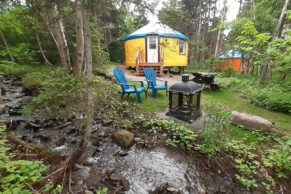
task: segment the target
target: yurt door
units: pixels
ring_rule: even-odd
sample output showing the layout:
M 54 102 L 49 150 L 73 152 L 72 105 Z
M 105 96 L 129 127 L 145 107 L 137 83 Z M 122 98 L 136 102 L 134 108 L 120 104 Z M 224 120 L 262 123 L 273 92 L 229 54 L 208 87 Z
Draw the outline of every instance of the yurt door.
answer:
M 156 35 L 149 35 L 151 36 L 147 36 L 147 62 L 150 63 L 157 63 L 159 62 L 158 49 L 159 48 L 158 43 L 158 36 Z

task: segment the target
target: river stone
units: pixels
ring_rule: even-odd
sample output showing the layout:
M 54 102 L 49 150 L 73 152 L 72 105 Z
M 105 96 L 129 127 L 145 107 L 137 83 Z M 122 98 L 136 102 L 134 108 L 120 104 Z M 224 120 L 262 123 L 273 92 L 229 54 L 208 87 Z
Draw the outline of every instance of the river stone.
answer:
M 116 132 L 113 135 L 113 139 L 115 142 L 116 143 L 120 146 L 124 148 L 129 148 L 132 143 L 134 139 L 134 134 L 126 130 L 120 130 Z
M 33 97 L 31 96 L 23 96 L 22 98 L 21 96 L 20 102 L 23 104 L 28 104 L 32 101 Z
M 0 105 L 0 114 L 5 113 L 5 106 L 4 105 Z
M 85 128 L 87 124 L 87 120 L 84 118 L 78 118 L 77 120 L 76 118 L 73 122 L 73 126 L 77 129 L 85 129 Z
M 254 129 L 266 131 L 270 131 L 273 127 L 273 123 L 261 117 L 244 113 L 241 113 L 236 111 L 232 111 L 231 114 L 231 122 L 236 125 L 239 126 L 243 127 L 247 129 Z
M 55 143 L 55 145 L 59 147 L 60 146 L 64 145 L 66 141 L 66 138 L 64 137 L 60 137 L 62 138 L 58 138 Z
M 85 194 L 94 194 L 92 191 L 88 190 L 87 191 L 86 189 Z

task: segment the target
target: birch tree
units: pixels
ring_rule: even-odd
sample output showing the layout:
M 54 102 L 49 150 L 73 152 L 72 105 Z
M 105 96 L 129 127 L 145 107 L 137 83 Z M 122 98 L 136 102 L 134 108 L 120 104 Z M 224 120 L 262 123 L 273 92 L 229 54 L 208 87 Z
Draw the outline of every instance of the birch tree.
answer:
M 284 24 L 284 18 L 286 15 L 287 7 L 288 9 L 289 0 L 285 0 L 284 6 L 283 7 L 275 29 L 272 37 L 272 41 L 274 41 L 281 36 L 282 31 L 282 27 Z M 261 83 L 269 83 L 271 81 L 272 71 L 272 66 L 269 61 L 269 63 L 266 64 L 263 70 L 263 72 L 261 78 Z
M 64 27 L 62 18 L 58 9 L 58 8 L 57 4 L 53 3 L 51 10 L 52 20 L 52 24 L 53 32 L 55 36 L 58 50 L 61 63 L 65 72 L 70 73 L 71 73 L 72 69 L 70 57 L 70 53 L 65 33 L 65 29 Z
M 284 24 L 284 19 L 286 16 L 286 12 L 288 7 L 289 1 L 290 0 L 285 0 L 284 6 L 283 7 L 279 18 L 278 21 L 277 25 L 273 34 L 272 40 L 273 38 L 273 40 L 281 36 L 282 31 L 282 27 Z
M 220 43 L 222 31 L 222 27 L 223 26 L 219 27 L 219 31 L 218 31 L 216 43 L 214 56 L 215 55 L 216 56 L 218 56 L 219 53 Z M 220 24 L 223 24 L 225 20 L 227 11 L 227 0 L 224 0 L 223 3 L 223 7 L 221 13 L 221 19 Z

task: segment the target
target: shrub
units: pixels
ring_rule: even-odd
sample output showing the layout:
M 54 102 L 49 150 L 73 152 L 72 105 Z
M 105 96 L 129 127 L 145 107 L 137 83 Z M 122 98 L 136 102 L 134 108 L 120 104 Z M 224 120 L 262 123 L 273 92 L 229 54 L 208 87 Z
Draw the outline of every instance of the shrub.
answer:
M 253 78 L 245 77 L 247 78 L 240 77 L 236 76 L 238 77 L 220 78 L 220 81 L 224 87 L 229 88 L 232 90 L 236 91 L 241 92 L 249 97 L 251 103 L 255 104 L 257 106 L 265 108 L 274 111 L 282 112 L 287 113 L 291 113 L 291 92 L 287 90 L 284 90 L 281 86 L 272 84 L 267 86 L 260 85 L 257 79 Z
M 29 89 L 39 89 L 43 86 L 44 80 L 46 80 L 48 77 L 48 75 L 40 72 L 31 72 L 33 73 L 29 73 L 25 75 L 24 76 L 22 79 L 23 85 Z
M 291 92 L 285 92 L 279 89 L 280 88 L 271 87 L 267 87 L 265 88 L 255 89 L 251 92 L 250 93 L 250 97 L 251 103 L 264 108 L 275 111 L 287 113 L 291 113 Z
M 287 176 L 291 174 L 291 139 L 290 139 L 286 141 L 281 140 L 277 146 L 269 151 L 266 158 L 263 161 L 265 166 L 273 168 L 276 172 L 278 177 L 281 178 L 287 178 L 289 177 Z
M 226 131 L 229 125 L 229 118 L 230 114 L 229 113 L 222 105 L 215 103 L 209 103 L 204 105 L 203 104 L 202 110 L 203 108 L 203 112 L 205 115 L 206 121 L 201 132 L 201 136 L 203 140 L 203 144 L 199 145 L 196 146 L 197 149 L 203 153 L 210 155 L 208 156 L 212 156 L 216 154 L 222 150 L 224 146 L 226 138 Z
M 0 127 L 0 170 L 0 190 L 4 193 L 31 193 L 26 187 L 27 184 L 31 185 L 36 183 L 42 179 L 42 173 L 47 170 L 48 167 L 41 161 L 18 160 L 13 160 L 13 155 L 8 153 L 9 149 L 6 144 L 6 140 L 4 140 L 4 129 Z
M 41 92 L 38 96 L 34 98 L 32 102 L 32 106 L 33 110 L 41 110 L 44 115 L 42 116 L 65 118 L 71 117 L 74 112 L 82 109 L 82 102 L 85 97 L 85 88 L 86 90 L 85 80 L 69 75 L 63 74 L 49 79 L 42 82 Z
M 141 126 L 149 130 L 150 132 L 155 133 L 166 133 L 167 137 L 166 144 L 173 147 L 177 147 L 179 146 L 184 149 L 190 149 L 194 147 L 194 142 L 196 139 L 197 135 L 190 129 L 183 124 L 171 120 L 167 120 L 151 118 L 146 118 L 146 117 L 142 115 L 134 119 L 134 125 L 137 127 L 141 127 Z
M 53 118 L 69 119 L 70 118 L 77 115 L 79 116 L 85 113 L 86 109 L 86 96 L 87 88 L 91 87 L 93 88 L 94 106 L 102 106 L 115 99 L 115 92 L 116 90 L 102 79 L 96 78 L 94 80 L 90 80 L 85 78 L 77 77 L 60 72 L 55 73 L 57 74 L 51 74 L 54 76 L 48 76 L 41 84 L 40 94 L 33 99 L 31 107 L 33 111 L 39 111 L 44 117 Z M 35 82 L 31 82 L 32 85 Z M 30 78 L 32 80 L 34 79 Z
M 41 72 L 44 74 L 46 74 L 50 72 L 51 70 L 49 67 L 37 64 L 33 65 L 26 65 L 8 64 L 0 64 L 0 73 L 3 75 L 7 76 L 22 77 L 30 73 L 35 72 Z
M 11 47 L 9 50 L 9 52 L 13 55 L 16 60 L 17 63 L 22 64 L 33 64 L 38 62 L 34 59 L 38 58 L 36 56 L 36 52 L 31 49 L 29 44 L 21 43 L 15 46 L 16 47 Z M 9 59 L 9 54 L 7 50 L 6 49 L 1 51 L 0 52 L 0 58 L 4 58 Z

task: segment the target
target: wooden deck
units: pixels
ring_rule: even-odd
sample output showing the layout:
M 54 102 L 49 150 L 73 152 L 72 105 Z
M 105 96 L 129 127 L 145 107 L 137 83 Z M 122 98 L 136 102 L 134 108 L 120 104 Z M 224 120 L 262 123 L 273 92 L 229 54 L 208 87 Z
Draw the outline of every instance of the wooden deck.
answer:
M 157 75 L 162 76 L 163 74 L 163 53 L 162 51 L 160 57 L 160 62 L 158 63 L 148 63 L 144 61 L 143 52 L 139 50 L 137 53 L 136 64 L 136 75 L 144 75 L 143 70 L 146 68 L 152 68 L 156 71 Z

